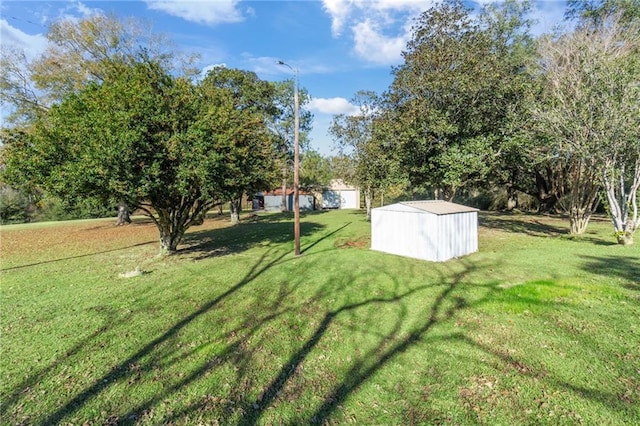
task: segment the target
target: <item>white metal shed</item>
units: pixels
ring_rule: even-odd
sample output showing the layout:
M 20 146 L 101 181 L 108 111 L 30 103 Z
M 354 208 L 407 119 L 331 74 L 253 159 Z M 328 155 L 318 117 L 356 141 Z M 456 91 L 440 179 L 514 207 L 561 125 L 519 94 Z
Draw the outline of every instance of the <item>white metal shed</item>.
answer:
M 466 255 L 478 250 L 478 227 L 477 209 L 449 202 L 437 200 L 419 201 L 403 202 L 373 209 L 371 213 L 371 249 L 402 256 L 432 261 L 445 261 L 449 259 Z

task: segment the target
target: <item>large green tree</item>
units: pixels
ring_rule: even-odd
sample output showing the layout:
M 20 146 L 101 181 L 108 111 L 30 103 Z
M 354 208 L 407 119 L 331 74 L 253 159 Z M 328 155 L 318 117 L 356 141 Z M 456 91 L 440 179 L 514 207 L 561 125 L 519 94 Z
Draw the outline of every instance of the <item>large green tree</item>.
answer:
M 5 115 L 5 125 L 10 126 L 9 133 L 28 132 L 28 126 L 41 115 L 45 114 L 52 105 L 59 103 L 71 94 L 84 89 L 88 84 L 101 83 L 116 76 L 140 61 L 159 63 L 177 75 L 188 75 L 194 71 L 190 66 L 193 58 L 181 54 L 172 47 L 170 42 L 162 36 L 152 32 L 149 25 L 135 19 L 121 19 L 113 15 L 95 15 L 79 20 L 63 18 L 54 22 L 47 30 L 48 47 L 39 57 L 28 58 L 23 51 L 7 44 L 0 45 L 0 103 Z
M 617 15 L 619 22 L 623 24 L 631 22 L 640 18 L 640 3 L 636 0 L 567 0 L 567 9 L 565 13 L 565 18 L 569 20 L 575 20 L 579 22 L 585 22 L 591 25 L 601 25 L 613 15 Z
M 329 185 L 333 175 L 331 169 L 330 160 L 314 150 L 307 150 L 302 156 L 300 166 L 300 188 L 307 191 L 320 191 Z
M 235 172 L 227 174 L 221 184 L 222 191 L 221 196 L 230 203 L 231 223 L 238 224 L 242 197 L 246 194 L 252 194 L 256 191 L 272 189 L 278 180 L 273 166 L 278 151 L 266 149 L 273 146 L 278 139 L 273 133 L 269 132 L 261 135 L 262 140 L 253 145 L 249 144 L 241 147 L 237 140 L 229 153 L 229 166 L 235 168 Z M 262 117 L 266 125 L 281 113 L 277 105 L 276 88 L 274 83 L 260 80 L 255 73 L 248 71 L 223 67 L 216 67 L 209 71 L 201 84 L 202 89 L 209 97 L 214 96 L 221 91 L 225 92 L 232 102 L 234 109 L 250 116 Z M 259 151 L 251 153 L 250 150 Z
M 388 132 L 384 131 L 384 123 L 381 117 L 382 111 L 380 98 L 375 92 L 362 90 L 357 92 L 351 102 L 358 107 L 358 113 L 351 115 L 341 114 L 334 116 L 329 131 L 333 137 L 342 155 L 348 158 L 352 167 L 351 176 L 344 176 L 345 181 L 359 186 L 364 194 L 367 218 L 369 220 L 371 215 L 372 201 L 375 191 L 382 190 L 389 181 L 393 162 L 395 158 L 386 145 Z
M 387 95 L 387 109 L 392 112 L 388 120 L 398 140 L 401 161 L 413 186 L 433 188 L 436 196 L 451 200 L 459 189 L 485 184 L 499 166 L 506 152 L 505 147 L 520 140 L 514 136 L 514 120 L 519 114 L 525 78 L 520 49 L 528 23 L 524 18 L 527 3 L 508 2 L 502 15 L 495 12 L 485 14 L 483 19 L 475 18 L 460 0 L 441 3 L 423 13 L 413 26 L 413 36 L 403 53 L 404 64 L 394 69 L 394 81 Z
M 278 112 L 270 118 L 269 125 L 274 135 L 274 144 L 277 160 L 281 171 L 280 182 L 282 189 L 282 197 L 281 208 L 283 212 L 287 210 L 286 190 L 292 182 L 294 162 L 295 111 L 294 98 L 295 83 L 293 79 L 275 83 L 275 104 Z M 304 152 L 307 148 L 309 143 L 308 135 L 312 128 L 313 114 L 304 107 L 312 99 L 305 88 L 298 88 L 299 110 L 299 149 Z
M 144 211 L 159 228 L 161 249 L 170 253 L 175 251 L 185 232 L 191 226 L 201 222 L 203 216 L 211 207 L 241 190 L 258 184 L 264 173 L 250 174 L 251 170 L 268 170 L 271 164 L 271 141 L 263 114 L 238 107 L 233 90 L 209 84 L 194 85 L 189 79 L 172 77 L 161 65 L 144 59 L 99 83 L 93 83 L 69 96 L 61 103 L 52 107 L 48 114 L 38 119 L 29 133 L 13 141 L 7 148 L 5 177 L 14 182 L 34 181 L 56 195 L 70 200 L 91 197 L 113 203 L 122 200 L 132 207 Z M 248 175 L 255 180 L 239 178 Z
M 48 42 L 48 48 L 38 57 L 30 59 L 21 51 L 3 43 L 0 58 L 0 84 L 1 94 L 0 99 L 6 111 L 11 111 L 8 119 L 17 121 L 30 119 L 53 104 L 62 100 L 71 93 L 82 89 L 90 82 L 103 82 L 109 75 L 118 74 L 123 66 L 129 66 L 139 61 L 142 55 L 170 69 L 177 65 L 182 74 L 194 72 L 190 66 L 193 57 L 182 55 L 171 49 L 171 43 L 162 36 L 152 32 L 149 25 L 134 19 L 121 19 L 113 15 L 94 15 L 81 20 L 65 19 L 56 20 L 49 28 L 46 35 Z
M 585 21 L 572 32 L 558 37 L 544 37 L 540 42 L 540 75 L 544 84 L 544 92 L 532 112 L 537 124 L 537 131 L 548 139 L 547 154 L 553 161 L 565 163 L 568 174 L 567 208 L 569 212 L 571 232 L 577 234 L 584 232 L 597 203 L 601 188 L 605 189 L 606 198 L 618 241 L 622 244 L 631 244 L 633 235 L 639 225 L 637 195 L 640 184 L 640 64 L 640 20 L 620 21 L 620 14 Z

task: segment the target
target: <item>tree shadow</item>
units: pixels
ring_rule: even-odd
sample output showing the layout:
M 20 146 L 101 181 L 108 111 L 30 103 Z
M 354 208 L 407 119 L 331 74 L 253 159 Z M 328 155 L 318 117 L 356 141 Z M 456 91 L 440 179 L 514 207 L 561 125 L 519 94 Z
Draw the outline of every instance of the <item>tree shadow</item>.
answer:
M 225 315 L 217 316 L 217 310 L 225 304 L 231 305 L 240 292 L 275 268 L 283 267 L 295 259 L 281 244 L 292 239 L 292 223 L 270 218 L 264 223 L 246 223 L 236 227 L 197 232 L 191 237 L 194 247 L 184 251 L 204 258 L 239 251 L 262 243 L 266 247 L 242 277 L 229 283 L 221 294 L 203 300 L 201 305 L 172 322 L 157 336 L 142 344 L 54 411 L 46 415 L 41 424 L 58 424 L 70 419 L 85 406 L 109 392 L 111 385 L 135 382 L 137 375 L 151 374 L 157 363 L 167 367 L 178 365 L 186 358 L 195 358 L 197 364 L 177 380 L 144 395 L 122 414 L 112 419 L 117 424 L 162 423 L 204 423 L 193 419 L 215 412 L 218 423 L 250 425 L 265 423 L 269 410 L 280 405 L 283 392 L 297 380 L 304 365 L 316 356 L 339 321 L 349 319 L 358 324 L 374 324 L 376 312 L 386 308 L 393 309 L 397 316 L 382 331 L 363 326 L 358 330 L 376 338 L 371 346 L 353 349 L 363 352 L 319 394 L 319 403 L 289 420 L 291 424 L 331 423 L 339 408 L 366 383 L 405 352 L 419 345 L 438 340 L 457 339 L 495 356 L 511 368 L 520 369 L 533 378 L 543 374 L 539 370 L 523 368 L 521 360 L 481 344 L 461 333 L 442 334 L 433 331 L 438 325 L 455 320 L 461 312 L 479 307 L 488 302 L 497 303 L 518 296 L 525 305 L 541 303 L 538 299 L 509 294 L 494 281 L 484 284 L 481 296 L 471 296 L 465 291 L 471 276 L 476 279 L 479 272 L 491 277 L 496 266 L 466 258 L 449 263 L 432 265 L 439 275 L 432 279 L 408 283 L 388 273 L 381 262 L 371 261 L 370 273 L 374 276 L 385 276 L 389 282 L 388 293 L 377 294 L 364 286 L 361 293 L 344 299 L 339 298 L 341 290 L 355 282 L 360 272 L 349 266 L 327 275 L 324 284 L 307 293 L 295 291 L 306 284 L 304 273 L 293 274 L 282 281 L 267 281 L 269 298 L 257 292 L 241 296 L 251 298 L 249 311 L 239 310 L 232 315 L 239 317 L 235 325 L 224 329 L 224 345 L 213 356 L 201 357 L 201 345 L 179 352 L 173 341 L 187 328 L 208 315 L 214 316 L 212 323 L 228 321 Z M 209 384 L 211 391 L 198 402 L 190 401 L 160 418 L 145 417 L 157 407 L 215 371 L 229 371 L 232 391 L 223 398 L 216 394 L 218 383 Z M 290 340 L 290 352 L 280 360 L 273 358 L 274 367 L 256 365 L 268 340 L 281 337 L 264 331 L 270 326 L 283 327 L 281 320 L 294 312 L 313 325 Z M 349 226 L 350 222 L 316 236 L 326 226 L 311 222 L 303 222 L 303 235 L 316 237 L 315 241 L 307 241 L 304 259 L 311 263 L 321 262 L 323 257 L 311 248 Z M 608 401 L 612 395 L 593 393 L 591 389 L 555 380 L 558 384 L 584 397 Z M 420 316 L 409 315 L 412 299 L 433 293 Z M 61 362 L 57 362 L 22 383 L 30 387 Z M 254 370 L 261 367 L 270 371 L 264 384 L 254 378 Z M 14 406 L 22 399 L 18 391 L 3 407 Z M 617 273 L 624 274 L 632 259 L 628 259 L 616 267 Z M 80 342 L 70 352 L 77 354 L 84 343 Z M 423 264 L 407 260 L 407 268 Z M 633 265 L 634 271 L 629 277 L 634 278 L 638 273 L 638 265 Z M 295 260 L 302 269 L 306 265 Z M 535 285 L 552 285 L 541 282 Z
M 546 223 L 550 217 L 543 215 L 521 215 L 513 213 L 503 212 L 483 212 L 479 217 L 479 223 L 483 228 L 493 229 L 539 237 L 567 235 L 568 231 L 567 227 L 562 227 L 548 223 Z
M 609 409 L 616 410 L 623 416 L 629 414 L 629 404 L 616 392 L 605 387 L 600 388 L 581 385 L 572 382 L 567 379 L 558 378 L 545 368 L 544 364 L 540 365 L 533 364 L 524 357 L 518 357 L 498 348 L 492 347 L 469 336 L 458 333 L 450 339 L 461 342 L 490 356 L 489 360 L 485 358 L 482 362 L 495 369 L 506 373 L 514 373 L 520 376 L 527 377 L 537 382 L 544 382 L 545 387 L 559 389 L 570 392 L 578 397 L 591 402 L 596 402 L 605 406 Z M 497 360 L 495 364 L 490 360 Z M 581 421 L 574 424 L 582 424 Z
M 640 258 L 628 256 L 590 256 L 584 255 L 580 257 L 585 260 L 581 267 L 586 271 L 591 273 L 610 277 L 613 276 L 629 281 L 624 286 L 632 290 L 640 290 Z
M 265 246 L 289 242 L 293 242 L 293 223 L 289 221 L 283 221 L 280 215 L 270 215 L 257 218 L 255 221 L 249 221 L 234 226 L 210 230 L 196 231 L 185 235 L 182 246 L 176 254 L 189 256 L 196 260 L 202 260 L 214 257 L 242 252 L 259 245 Z M 300 225 L 301 237 L 314 234 L 325 226 L 315 222 L 303 221 Z
M 7 271 L 37 266 L 52 263 L 64 261 L 74 259 L 89 257 L 101 254 L 110 253 L 150 244 L 158 242 L 156 241 L 148 241 L 140 243 L 134 244 L 127 246 L 106 250 L 88 253 L 79 255 L 71 256 L 31 263 L 29 264 L 19 265 L 6 268 L 0 268 L 0 271 Z
M 476 265 L 466 261 L 464 270 L 454 274 L 444 273 L 438 281 L 410 287 L 387 296 L 364 296 L 360 299 L 325 312 L 315 329 L 281 367 L 255 399 L 245 395 L 234 409 L 241 414 L 237 422 L 238 425 L 254 425 L 260 423 L 265 412 L 272 407 L 288 384 L 300 371 L 312 352 L 316 350 L 331 326 L 340 318 L 358 314 L 364 307 L 375 307 L 373 313 L 387 305 L 395 308 L 399 313 L 393 327 L 383 335 L 377 336 L 380 344 L 367 350 L 351 367 L 324 397 L 323 401 L 313 412 L 294 420 L 290 424 L 326 423 L 338 407 L 377 372 L 402 353 L 421 342 L 432 328 L 438 324 L 452 319 L 458 311 L 469 308 L 472 304 L 461 296 L 454 294 L 467 275 L 476 270 Z M 407 326 L 407 302 L 419 293 L 440 286 L 445 288 L 436 296 L 431 307 L 425 314 L 425 321 L 414 325 L 405 338 L 398 338 L 401 329 Z M 398 289 L 405 286 L 393 277 L 389 277 Z M 186 413 L 176 413 L 173 421 Z M 489 297 L 494 290 L 492 288 L 485 297 Z M 377 334 L 373 329 L 365 332 Z M 346 277 L 347 282 L 355 277 Z M 379 274 L 386 273 L 380 269 Z M 319 291 L 316 298 L 323 292 Z M 367 322 L 361 317 L 361 322 Z
M 312 243 L 305 246 L 301 251 L 303 253 L 307 252 L 312 249 L 316 245 L 337 233 L 350 225 L 351 225 L 352 222 L 347 222 L 347 223 L 340 227 L 330 232 L 323 235 L 315 241 Z
M 191 323 L 200 317 L 214 309 L 226 299 L 254 281 L 257 277 L 276 265 L 286 261 L 287 253 L 283 253 L 272 257 L 272 251 L 266 251 L 246 274 L 242 279 L 221 294 L 205 303 L 198 309 L 174 324 L 163 333 L 143 346 L 128 358 L 118 363 L 105 374 L 94 381 L 93 385 L 89 386 L 77 394 L 66 403 L 50 414 L 42 421 L 42 425 L 59 424 L 66 417 L 71 415 L 80 409 L 91 400 L 97 397 L 114 383 L 128 379 L 138 374 L 132 367 L 142 364 L 147 356 L 158 353 L 162 344 L 170 340 Z M 156 396 L 146 403 L 141 404 L 137 409 L 131 412 L 138 413 L 146 407 L 152 405 L 160 396 Z M 185 384 L 190 382 L 202 373 L 195 372 L 182 382 Z M 129 414 L 124 417 L 122 422 L 133 422 L 137 416 Z M 233 344 L 226 350 L 233 352 Z M 203 371 L 209 368 L 207 363 L 201 370 Z
M 477 269 L 477 265 L 468 261 L 460 262 L 465 266 L 463 270 L 452 274 L 442 274 L 439 281 L 403 293 L 390 299 L 375 300 L 375 298 L 358 304 L 348 305 L 335 312 L 334 317 L 342 312 L 346 312 L 355 308 L 359 305 L 373 303 L 396 303 L 413 295 L 418 291 L 434 286 L 444 286 L 443 290 L 436 296 L 431 306 L 425 314 L 423 322 L 414 325 L 405 338 L 396 338 L 404 322 L 403 316 L 399 316 L 395 326 L 382 341 L 380 345 L 371 349 L 357 361 L 353 365 L 345 375 L 343 381 L 335 384 L 333 388 L 325 397 L 320 406 L 302 423 L 318 423 L 323 424 L 329 420 L 332 415 L 348 398 L 377 372 L 383 368 L 399 355 L 421 342 L 437 324 L 451 320 L 461 310 L 466 309 L 474 304 L 462 297 L 454 294 L 463 283 L 466 276 Z M 482 299 L 490 296 L 494 292 L 493 288 Z M 247 424 L 257 424 L 252 417 Z M 258 416 L 262 414 L 263 410 L 258 412 Z
M 323 340 L 327 332 L 338 320 L 361 315 L 364 308 L 372 307 L 371 315 L 387 305 L 398 311 L 397 319 L 390 329 L 376 338 L 380 344 L 368 349 L 333 386 L 316 409 L 295 420 L 293 424 L 307 424 L 327 421 L 343 402 L 362 385 L 399 355 L 422 341 L 434 326 L 451 319 L 461 310 L 467 309 L 474 304 L 457 291 L 467 275 L 477 270 L 477 265 L 462 260 L 463 269 L 453 273 L 444 265 L 439 279 L 419 285 L 408 286 L 392 276 L 388 276 L 394 290 L 388 295 L 363 295 L 325 311 L 311 334 L 296 344 L 297 348 L 279 369 L 275 369 L 271 381 L 263 387 L 256 399 L 248 389 L 256 390 L 260 385 L 252 382 L 251 373 L 255 355 L 266 343 L 255 337 L 270 323 L 293 310 L 300 312 L 310 307 L 315 310 L 316 306 L 355 280 L 355 273 L 351 271 L 340 277 L 340 286 L 330 280 L 313 294 L 292 304 L 284 303 L 305 280 L 301 275 L 272 288 L 278 293 L 269 301 L 257 297 L 252 312 L 238 313 L 244 318 L 238 325 L 227 332 L 227 345 L 212 359 L 203 359 L 180 380 L 151 395 L 120 416 L 112 416 L 104 421 L 120 424 L 134 424 L 145 421 L 145 416 L 165 400 L 223 365 L 232 365 L 236 376 L 233 394 L 224 401 L 204 399 L 200 404 L 189 404 L 173 412 L 163 423 L 180 422 L 201 410 L 207 410 L 207 404 L 224 405 L 219 421 L 225 424 L 234 423 L 251 425 L 259 423 L 267 410 L 272 407 L 283 390 L 299 372 L 301 367 Z M 233 295 L 273 268 L 295 259 L 289 253 L 273 249 L 265 251 L 242 278 L 224 292 L 208 301 L 119 362 L 43 419 L 40 424 L 60 424 L 118 383 L 134 383 L 140 374 L 151 374 L 157 360 L 170 360 L 171 365 L 185 358 L 196 357 L 200 348 L 196 347 L 176 358 L 176 345 L 168 344 L 186 328 L 200 318 L 211 313 Z M 424 321 L 414 324 L 406 337 L 398 338 L 401 329 L 409 323 L 407 303 L 420 292 L 442 287 L 430 307 L 425 307 Z M 44 370 L 24 381 L 20 387 L 29 386 L 39 381 L 61 362 L 57 360 Z M 3 407 L 6 411 L 19 402 L 23 394 L 18 390 Z M 70 356 L 77 354 L 82 346 L 102 332 L 102 328 L 69 351 Z M 319 238 L 324 240 L 350 224 L 345 225 Z M 318 255 L 318 252 L 306 255 L 306 259 Z M 382 266 L 376 275 L 386 274 Z M 486 297 L 494 292 L 492 287 Z M 365 330 L 375 334 L 376 330 Z
M 14 387 L 13 391 L 4 396 L 0 408 L 0 416 L 6 414 L 9 408 L 14 405 L 31 392 L 33 387 L 43 380 L 56 369 L 68 362 L 81 355 L 83 350 L 102 335 L 113 329 L 125 323 L 131 316 L 130 314 L 118 319 L 118 313 L 110 310 L 103 321 L 103 325 L 97 328 L 90 334 L 86 337 L 80 340 L 69 348 L 65 350 L 63 355 L 55 357 L 52 362 L 40 369 L 35 369 L 18 384 Z

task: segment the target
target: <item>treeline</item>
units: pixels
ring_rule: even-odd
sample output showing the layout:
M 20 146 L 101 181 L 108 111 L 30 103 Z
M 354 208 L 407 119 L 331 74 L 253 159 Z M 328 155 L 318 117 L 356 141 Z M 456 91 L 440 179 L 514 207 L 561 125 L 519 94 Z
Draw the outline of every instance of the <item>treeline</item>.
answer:
M 307 149 L 302 160 L 301 185 L 312 189 L 337 176 L 362 188 L 368 214 L 374 203 L 400 198 L 429 197 L 473 203 L 486 208 L 527 208 L 568 214 L 572 234 L 584 233 L 592 213 L 600 206 L 610 214 L 618 243 L 631 244 L 639 222 L 637 195 L 640 177 L 640 5 L 633 0 L 568 1 L 567 30 L 535 37 L 531 33 L 530 2 L 511 0 L 486 6 L 478 15 L 456 0 L 438 3 L 416 19 L 400 65 L 391 69 L 395 80 L 383 94 L 360 90 L 351 102 L 360 108 L 359 114 L 335 116 L 330 130 L 342 154 L 329 160 Z M 214 206 L 230 205 L 233 220 L 237 220 L 242 195 L 288 185 L 291 180 L 294 136 L 293 81 L 267 82 L 248 71 L 216 67 L 204 75 L 193 69 L 193 58 L 168 49 L 168 44 L 136 23 L 98 15 L 78 22 L 62 20 L 53 25 L 47 35 L 51 45 L 41 57 L 29 62 L 22 52 L 3 50 L 0 85 L 3 104 L 12 104 L 11 126 L 2 130 L 2 199 L 27 205 L 23 213 L 47 199 L 55 199 L 63 212 L 80 211 L 90 215 L 104 207 L 115 214 L 115 207 L 122 204 L 151 216 L 160 231 L 162 249 L 172 253 L 189 227 L 202 222 L 204 214 Z M 313 117 L 304 107 L 310 95 L 301 88 L 300 142 L 305 152 Z M 2 220 L 21 214 L 3 200 Z
M 373 195 L 401 187 L 405 194 L 428 194 L 432 197 L 455 200 L 501 194 L 501 206 L 511 209 L 520 207 L 523 201 L 541 211 L 567 213 L 572 234 L 583 234 L 594 211 L 601 206 L 610 214 L 618 243 L 629 245 L 639 224 L 637 194 L 640 176 L 640 4 L 632 1 L 568 1 L 567 30 L 535 37 L 531 35 L 530 3 L 522 1 L 508 1 L 487 6 L 476 15 L 459 1 L 444 2 L 424 12 L 413 25 L 413 36 L 403 53 L 404 63 L 393 69 L 394 81 L 383 95 L 361 90 L 352 101 L 361 108 L 357 116 L 336 116 L 330 131 L 354 162 L 354 179 L 364 191 L 368 212 Z
M 242 196 L 263 189 L 271 189 L 288 180 L 292 152 L 294 116 L 292 104 L 294 81 L 267 82 L 248 71 L 217 67 L 202 75 L 192 68 L 193 58 L 168 50 L 169 45 L 136 22 L 120 20 L 113 16 L 95 16 L 81 21 L 63 20 L 55 23 L 48 32 L 49 48 L 41 57 L 29 62 L 22 52 L 2 49 L 2 103 L 12 105 L 11 126 L 2 130 L 2 220 L 27 219 L 47 211 L 42 201 L 52 200 L 71 216 L 78 213 L 89 215 L 91 206 L 102 206 L 115 214 L 117 206 L 125 205 L 152 218 L 159 230 L 162 250 L 174 252 L 187 229 L 202 222 L 207 211 L 223 204 L 230 205 L 232 221 L 237 221 Z M 300 115 L 301 143 L 305 145 L 313 116 L 303 108 Z M 299 93 L 303 106 L 309 99 L 308 92 L 302 88 Z

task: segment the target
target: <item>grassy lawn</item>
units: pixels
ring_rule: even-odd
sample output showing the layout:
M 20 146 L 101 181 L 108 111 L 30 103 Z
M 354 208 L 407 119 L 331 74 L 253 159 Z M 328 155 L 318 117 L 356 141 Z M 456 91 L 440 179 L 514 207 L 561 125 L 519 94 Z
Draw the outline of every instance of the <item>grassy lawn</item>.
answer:
M 139 217 L 131 226 L 113 227 L 113 219 L 1 228 L 1 291 L 0 424 L 381 424 L 483 424 L 490 425 L 545 424 L 632 425 L 640 420 L 640 246 L 624 247 L 613 244 L 612 227 L 605 219 L 594 220 L 585 237 L 573 239 L 566 235 L 567 223 L 554 217 L 481 213 L 480 252 L 446 263 L 423 262 L 368 250 L 370 230 L 362 212 L 334 211 L 302 216 L 302 257 L 293 257 L 292 219 L 278 214 L 246 218 L 240 226 L 229 227 L 226 218 L 213 217 L 190 231 L 179 255 L 159 259 L 156 227 Z

